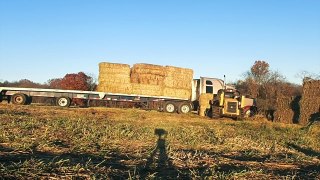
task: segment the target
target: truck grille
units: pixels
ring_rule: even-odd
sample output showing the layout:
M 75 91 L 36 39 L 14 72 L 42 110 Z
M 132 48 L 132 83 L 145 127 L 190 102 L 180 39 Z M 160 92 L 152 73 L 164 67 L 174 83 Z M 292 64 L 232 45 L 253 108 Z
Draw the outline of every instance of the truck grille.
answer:
M 230 113 L 236 113 L 237 111 L 237 102 L 228 102 L 227 105 L 227 112 Z

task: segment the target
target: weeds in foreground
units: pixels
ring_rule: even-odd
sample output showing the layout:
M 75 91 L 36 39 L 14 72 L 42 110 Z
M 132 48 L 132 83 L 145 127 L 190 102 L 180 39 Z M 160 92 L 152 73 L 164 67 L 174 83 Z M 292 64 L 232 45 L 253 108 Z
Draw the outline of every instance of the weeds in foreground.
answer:
M 306 130 L 297 125 L 274 124 L 266 121 L 241 121 L 223 120 L 219 121 L 203 118 L 193 115 L 176 115 L 156 112 L 127 109 L 109 109 L 95 108 L 79 109 L 73 108 L 67 109 L 39 106 L 13 106 L 0 104 L 0 177 L 13 179 L 26 177 L 39 179 L 51 177 L 56 178 L 105 179 L 115 178 L 136 179 L 231 179 L 245 178 L 256 179 L 281 178 L 319 178 L 319 170 L 320 144 L 319 140 L 320 130 L 319 125 L 314 125 Z M 158 134 L 165 131 L 165 135 Z

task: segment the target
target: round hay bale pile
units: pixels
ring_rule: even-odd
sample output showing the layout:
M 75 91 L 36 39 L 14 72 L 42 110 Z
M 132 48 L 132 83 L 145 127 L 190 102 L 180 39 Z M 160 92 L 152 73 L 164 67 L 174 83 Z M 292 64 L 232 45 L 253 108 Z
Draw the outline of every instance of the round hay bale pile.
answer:
M 293 123 L 294 113 L 294 112 L 291 107 L 292 99 L 292 98 L 285 97 L 281 97 L 276 99 L 276 110 L 274 116 L 274 122 L 279 122 L 284 123 L 291 124 Z
M 131 83 L 136 83 L 152 85 L 158 85 L 162 86 L 164 82 L 163 83 L 165 76 L 165 71 L 164 67 L 159 65 L 145 64 L 135 64 L 131 69 Z
M 209 107 L 210 109 L 210 102 L 209 104 L 210 100 L 214 99 L 213 98 L 213 94 L 208 93 L 204 93 L 200 95 L 199 100 L 199 115 L 201 116 L 205 116 L 205 112 Z
M 300 105 L 301 112 L 300 119 L 299 123 L 305 125 L 309 123 L 309 121 L 314 121 L 313 116 L 318 113 L 320 113 L 320 80 L 305 80 L 303 83 L 303 91 L 301 100 Z
M 182 68 L 170 66 L 166 66 L 165 69 L 164 89 L 164 96 L 172 97 L 176 97 L 188 99 L 191 97 L 192 86 L 191 86 L 193 79 L 193 71 L 192 69 Z
M 132 90 L 132 89 L 130 81 L 130 66 L 126 64 L 111 63 L 103 62 L 99 64 L 99 84 L 97 88 L 98 91 L 116 93 L 123 93 L 130 94 Z

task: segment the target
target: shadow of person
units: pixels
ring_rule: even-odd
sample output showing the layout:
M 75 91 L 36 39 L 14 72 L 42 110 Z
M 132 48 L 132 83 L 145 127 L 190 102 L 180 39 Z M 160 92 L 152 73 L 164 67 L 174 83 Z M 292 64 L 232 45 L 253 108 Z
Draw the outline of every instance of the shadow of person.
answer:
M 293 117 L 292 122 L 296 124 L 299 122 L 300 114 L 300 104 L 301 96 L 296 96 L 292 101 L 290 104 L 290 107 L 294 113 Z
M 319 112 L 311 114 L 309 118 L 309 122 L 306 127 L 303 127 L 303 129 L 307 129 L 308 130 L 314 123 L 319 122 L 320 122 L 320 110 L 319 108 Z
M 155 129 L 154 134 L 158 136 L 157 142 L 155 147 L 154 149 L 147 160 L 144 170 L 150 173 L 150 172 L 154 171 L 157 172 L 157 177 L 173 177 L 178 175 L 172 163 L 167 154 L 166 138 L 168 134 L 166 130 L 162 129 Z
M 168 166 L 169 164 L 167 163 L 169 158 L 166 152 L 166 141 L 167 131 L 166 131 L 163 129 L 155 129 L 154 133 L 158 136 L 158 138 L 155 149 L 152 152 L 150 156 L 147 161 L 146 165 L 146 169 L 149 169 L 152 164 L 155 163 L 156 163 L 156 168 L 164 168 Z M 158 159 L 157 161 L 153 161 L 156 159 Z

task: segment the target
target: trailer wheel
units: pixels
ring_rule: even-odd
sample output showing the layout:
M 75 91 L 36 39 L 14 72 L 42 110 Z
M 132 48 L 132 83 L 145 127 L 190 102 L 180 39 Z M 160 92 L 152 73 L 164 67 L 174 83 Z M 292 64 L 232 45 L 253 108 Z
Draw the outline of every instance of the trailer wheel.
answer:
M 178 113 L 181 114 L 186 114 L 190 112 L 191 110 L 191 105 L 189 103 L 183 102 L 179 104 L 178 107 Z
M 29 105 L 32 103 L 32 98 L 33 97 L 29 96 L 27 98 L 26 104 Z
M 164 111 L 170 113 L 176 112 L 176 105 L 172 102 L 166 102 L 164 106 Z
M 24 94 L 20 93 L 18 93 L 11 96 L 11 101 L 13 104 L 20 105 L 25 105 L 27 102 L 28 96 Z
M 60 97 L 56 99 L 56 105 L 62 107 L 69 107 L 71 103 L 71 99 L 68 97 Z

